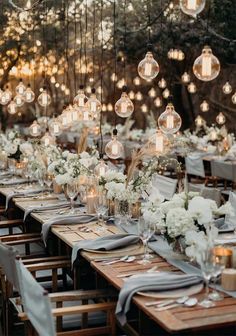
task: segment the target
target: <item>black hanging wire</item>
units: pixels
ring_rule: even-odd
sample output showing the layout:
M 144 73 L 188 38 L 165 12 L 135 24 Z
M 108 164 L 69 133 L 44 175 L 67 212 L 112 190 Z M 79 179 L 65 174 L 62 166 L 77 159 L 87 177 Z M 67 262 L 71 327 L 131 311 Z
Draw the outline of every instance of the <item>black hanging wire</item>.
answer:
M 116 40 L 116 1 L 114 1 L 113 4 L 113 41 L 114 59 L 114 73 L 113 90 L 113 104 L 115 107 L 116 97 L 116 88 L 117 70 L 117 57 Z M 117 115 L 115 112 L 114 127 L 116 130 L 117 120 Z
M 147 0 L 147 5 L 146 3 L 147 11 L 147 23 L 148 39 L 148 49 L 150 49 L 151 45 L 151 17 L 150 4 L 150 0 Z
M 68 88 L 69 86 L 69 82 L 70 84 L 69 77 L 70 66 L 69 55 L 69 22 L 69 4 L 67 1 L 66 12 L 66 71 L 67 69 L 66 76 L 66 84 Z M 72 95 L 71 88 L 70 89 L 70 100 L 72 99 Z
M 74 59 L 73 66 L 74 82 L 74 96 L 75 96 L 77 91 L 76 74 L 76 52 L 77 44 L 76 46 L 77 40 L 77 21 L 76 23 L 77 16 L 76 18 L 77 10 L 77 1 L 75 0 L 74 3 Z
M 104 55 L 103 44 L 103 7 L 104 5 L 103 0 L 101 0 L 100 18 L 101 34 L 101 46 L 100 44 L 101 49 L 100 68 L 100 77 L 101 95 L 101 104 L 103 107 L 103 59 Z M 100 156 L 102 159 L 103 155 L 103 143 L 102 124 L 102 109 L 100 112 L 100 122 L 99 126 L 100 134 Z
M 123 69 L 124 73 L 125 87 L 125 89 L 127 84 L 126 77 L 126 46 L 127 29 L 126 13 L 127 1 L 128 0 L 124 0 L 123 7 L 124 23 L 124 28 L 123 45 Z
M 96 19 L 96 0 L 94 0 L 93 3 L 93 23 L 92 40 L 92 54 L 93 70 L 93 84 L 94 86 L 95 78 L 95 35 Z
M 82 51 L 83 45 L 83 33 L 82 16 L 82 10 L 80 7 L 80 20 L 79 18 L 80 26 L 79 24 L 80 30 L 80 45 L 79 62 L 79 69 L 80 67 L 79 73 L 79 77 L 80 87 L 82 90 L 83 86 L 83 82 L 82 67 L 82 61 L 83 49 Z
M 87 58 L 87 39 L 88 23 L 88 5 L 87 0 L 86 0 L 85 5 L 85 31 L 84 48 L 85 65 L 84 85 L 84 87 L 86 86 L 87 78 L 88 69 Z
M 68 86 L 67 87 L 66 74 L 66 64 L 67 60 L 66 53 L 66 34 L 64 34 L 63 45 L 64 43 L 64 60 L 65 58 L 64 66 L 63 81 L 65 84 L 67 88 Z M 63 21 L 63 26 L 62 28 L 65 33 L 66 29 L 66 5 L 65 0 L 63 0 L 63 18 L 62 23 Z

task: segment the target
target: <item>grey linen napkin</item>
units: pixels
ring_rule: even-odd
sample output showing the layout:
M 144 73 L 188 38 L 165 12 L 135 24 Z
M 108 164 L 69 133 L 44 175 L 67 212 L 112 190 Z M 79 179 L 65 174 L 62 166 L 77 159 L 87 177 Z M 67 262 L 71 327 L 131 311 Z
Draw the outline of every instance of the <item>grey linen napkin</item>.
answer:
M 132 277 L 126 280 L 119 294 L 118 300 L 116 308 L 116 316 L 119 322 L 123 325 L 127 322 L 126 315 L 130 308 L 131 299 L 134 294 L 140 291 L 161 291 L 172 290 L 180 288 L 188 287 L 202 282 L 202 277 L 195 275 L 178 275 L 170 273 L 160 273 L 158 274 L 148 274 Z
M 30 215 L 31 212 L 44 212 L 42 211 L 52 210 L 61 209 L 69 206 L 71 204 L 68 202 L 59 202 L 56 204 L 52 204 L 41 206 L 36 204 L 36 205 L 29 206 L 29 207 L 25 209 L 24 216 L 23 220 L 25 221 L 28 215 Z
M 70 225 L 79 224 L 83 224 L 91 222 L 97 219 L 97 217 L 93 215 L 85 214 L 78 214 L 70 215 L 66 214 L 68 215 L 63 215 L 54 217 L 48 220 L 43 223 L 42 228 L 41 235 L 42 233 L 43 240 L 46 246 L 47 237 L 50 229 L 50 228 L 53 224 L 60 225 L 66 225 L 66 224 Z
M 7 186 L 7 185 L 11 186 L 9 185 L 22 184 L 29 182 L 27 181 L 29 180 L 20 178 L 12 179 L 6 178 L 1 180 L 0 179 L 0 184 Z
M 13 199 L 11 198 L 18 197 L 22 197 L 32 195 L 38 194 L 38 193 L 42 192 L 42 188 L 39 188 L 37 189 L 23 190 L 18 192 L 17 190 L 17 192 L 13 191 L 8 194 L 6 198 L 6 201 L 5 210 L 7 210 L 10 202 Z
M 79 251 L 83 249 L 90 249 L 95 251 L 98 250 L 104 250 L 108 251 L 138 243 L 140 238 L 136 235 L 130 234 L 114 234 L 112 235 L 104 236 L 94 240 L 82 240 L 74 245 L 73 247 L 72 254 L 72 266 L 75 261 L 76 261 L 77 257 Z

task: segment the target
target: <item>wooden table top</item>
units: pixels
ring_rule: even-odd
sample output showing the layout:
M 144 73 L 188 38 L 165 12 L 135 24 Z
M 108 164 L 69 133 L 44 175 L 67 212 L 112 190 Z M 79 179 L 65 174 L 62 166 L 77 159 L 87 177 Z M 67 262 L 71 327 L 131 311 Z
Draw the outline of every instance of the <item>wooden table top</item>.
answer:
M 223 301 L 216 302 L 216 306 L 211 308 L 206 309 L 198 305 L 192 308 L 182 307 L 178 307 L 173 309 L 160 312 L 155 311 L 155 307 L 148 307 L 144 304 L 154 300 L 151 298 L 143 297 L 139 295 L 135 295 L 132 300 L 143 312 L 164 329 L 170 333 L 193 330 L 194 331 L 203 329 L 214 328 L 236 324 L 236 299 L 226 296 Z M 81 254 L 91 265 L 96 271 L 118 290 L 123 286 L 127 273 L 138 274 L 144 272 L 157 265 L 157 271 L 168 271 L 181 273 L 181 271 L 171 265 L 164 259 L 153 253 L 152 263 L 145 266 L 138 264 L 137 261 L 142 258 L 143 248 L 141 245 L 137 245 L 129 251 L 120 251 L 105 253 L 83 251 Z M 115 225 L 107 225 L 105 230 L 101 230 L 96 222 L 84 225 L 56 225 L 52 226 L 52 232 L 61 240 L 71 247 L 78 241 L 84 239 L 95 239 L 102 236 L 121 232 Z M 107 257 L 122 256 L 127 254 L 136 256 L 136 261 L 129 263 L 119 262 L 113 265 L 104 265 L 98 260 Z M 19 199 L 15 199 L 15 205 L 23 210 L 28 206 L 36 203 L 43 204 L 49 204 L 49 200 L 41 201 L 43 200 L 24 201 Z M 45 220 L 45 213 L 35 213 L 31 215 L 42 224 Z M 13 190 L 10 188 L 0 188 L 0 193 L 7 195 L 7 189 Z M 82 228 L 86 226 L 90 232 L 83 232 Z M 204 292 L 194 295 L 200 299 Z M 50 200 L 50 204 L 55 204 L 57 200 Z

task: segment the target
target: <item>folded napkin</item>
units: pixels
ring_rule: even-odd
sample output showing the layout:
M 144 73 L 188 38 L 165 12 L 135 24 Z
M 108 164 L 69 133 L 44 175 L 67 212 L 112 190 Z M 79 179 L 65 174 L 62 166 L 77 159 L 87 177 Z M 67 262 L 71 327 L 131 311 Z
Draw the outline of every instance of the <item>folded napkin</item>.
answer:
M 43 189 L 41 188 L 36 188 L 38 189 L 34 188 L 36 189 L 23 190 L 15 192 L 15 191 L 10 192 L 6 197 L 6 201 L 5 210 L 7 210 L 9 205 L 9 202 L 13 199 L 11 198 L 18 197 L 22 197 L 31 195 L 35 195 L 41 192 L 42 192 Z
M 59 225 L 82 224 L 88 223 L 93 221 L 97 219 L 97 217 L 93 215 L 85 214 L 78 214 L 70 215 L 72 214 L 68 214 L 66 215 L 62 215 L 54 217 L 44 222 L 42 226 L 42 231 L 41 231 L 44 243 L 46 244 L 47 237 L 51 226 L 55 224 Z
M 33 205 L 30 206 L 25 209 L 24 217 L 23 220 L 25 221 L 27 217 L 27 216 L 31 214 L 31 212 L 43 212 L 49 210 L 53 210 L 65 208 L 69 206 L 71 204 L 68 202 L 58 202 L 55 204 L 43 205 L 41 206 L 37 204 Z
M 0 179 L 0 184 L 8 186 L 7 185 L 11 186 L 9 185 L 22 184 L 29 182 L 28 181 L 28 179 L 16 178 L 6 178 L 1 180 Z
M 123 286 L 120 291 L 116 308 L 116 316 L 122 326 L 127 322 L 126 318 L 126 314 L 129 310 L 132 297 L 134 294 L 140 291 L 159 291 L 174 290 L 180 288 L 188 287 L 202 282 L 202 277 L 197 275 L 180 275 L 172 273 L 160 273 L 156 274 L 145 274 L 138 277 L 135 276 L 130 278 L 125 281 Z
M 223 233 L 230 232 L 234 231 L 235 227 L 234 228 L 232 224 L 226 222 L 225 219 L 226 218 L 219 218 L 214 221 L 215 226 L 218 228 L 219 233 Z
M 78 254 L 79 251 L 83 249 L 90 249 L 95 251 L 98 250 L 104 250 L 108 251 L 138 243 L 140 238 L 136 235 L 130 234 L 114 234 L 112 235 L 104 236 L 94 240 L 83 240 L 77 243 L 73 246 L 72 255 L 72 266 L 75 261 L 76 261 Z

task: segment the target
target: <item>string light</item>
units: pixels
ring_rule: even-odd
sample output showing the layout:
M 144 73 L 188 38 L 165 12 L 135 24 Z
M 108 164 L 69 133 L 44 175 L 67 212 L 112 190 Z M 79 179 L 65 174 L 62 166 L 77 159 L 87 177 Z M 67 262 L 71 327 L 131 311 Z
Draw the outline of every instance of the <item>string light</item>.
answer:
M 228 81 L 224 84 L 224 85 L 222 89 L 223 89 L 223 93 L 228 94 L 230 94 L 232 91 L 232 87 Z
M 17 95 L 24 95 L 24 94 L 26 90 L 26 88 L 24 84 L 23 83 L 22 79 L 20 79 L 19 84 L 16 86 L 15 91 Z
M 134 106 L 132 102 L 127 94 L 127 88 L 125 85 L 123 88 L 123 93 L 122 91 L 121 97 L 115 104 L 115 111 L 117 115 L 123 118 L 127 118 L 128 117 L 132 114 L 134 110 Z
M 210 47 L 209 46 L 205 46 L 202 51 L 202 53 L 195 61 L 193 67 L 193 71 L 195 75 L 199 80 L 206 81 L 210 81 L 214 79 L 219 75 L 220 69 L 220 65 L 219 61 L 216 56 L 214 56 Z
M 148 91 L 148 95 L 152 98 L 154 98 L 156 95 L 156 90 L 153 88 L 152 88 Z
M 105 174 L 109 169 L 108 165 L 104 162 L 103 158 L 101 156 L 99 164 L 94 168 L 94 172 L 96 176 L 101 177 L 105 175 Z
M 209 111 L 209 105 L 207 101 L 205 100 L 200 104 L 200 108 L 202 112 L 206 112 Z
M 155 106 L 157 107 L 161 107 L 162 105 L 162 101 L 160 97 L 157 97 L 154 102 Z
M 15 100 L 12 100 L 7 107 L 8 113 L 12 115 L 16 114 L 17 112 L 17 106 L 15 102 L 13 101 Z
M 31 125 L 29 128 L 29 132 L 31 136 L 37 137 L 41 135 L 41 128 L 37 121 L 35 120 Z
M 155 151 L 156 155 L 162 155 L 167 152 L 169 145 L 169 141 L 166 135 L 161 132 L 160 129 L 157 128 L 156 133 L 150 137 L 149 142 L 150 145 L 153 149 Z
M 139 63 L 138 68 L 138 72 L 139 76 L 147 81 L 151 81 L 152 80 L 158 75 L 159 71 L 159 66 L 157 62 L 154 58 L 152 53 L 149 50 L 146 55 L 144 59 Z
M 195 84 L 192 82 L 188 85 L 188 91 L 191 93 L 196 93 L 197 89 Z
M 226 121 L 226 119 L 223 113 L 221 112 L 217 115 L 216 120 L 216 121 L 219 125 L 223 125 Z
M 129 94 L 128 94 L 130 99 L 133 100 L 135 99 L 135 93 L 132 91 L 130 91 Z
M 169 134 L 173 134 L 177 132 L 180 129 L 182 122 L 180 115 L 176 112 L 172 103 L 168 103 L 166 107 L 166 110 L 160 115 L 158 119 L 158 123 L 160 130 L 164 133 Z
M 233 104 L 236 104 L 236 91 L 233 96 L 232 94 L 232 99 L 231 97 Z
M 165 99 L 168 99 L 169 95 L 170 97 L 170 92 L 168 88 L 166 88 L 163 92 L 162 94 Z
M 181 78 L 182 82 L 185 83 L 189 83 L 190 81 L 190 75 L 186 72 L 185 71 Z
M 114 128 L 113 133 L 112 140 L 107 143 L 105 147 L 105 152 L 108 157 L 112 159 L 117 159 L 121 157 L 123 157 L 124 153 L 124 148 L 122 144 L 117 140 L 117 130 L 115 129 Z
M 25 101 L 25 100 L 24 96 L 23 96 L 19 94 L 18 94 L 14 97 L 14 101 L 17 107 L 20 107 L 24 105 Z
M 46 87 L 43 87 L 43 91 L 42 92 L 38 97 L 38 102 L 40 106 L 45 107 L 49 106 L 51 102 L 51 98 L 49 94 L 47 92 Z
M 166 80 L 164 78 L 160 78 L 162 79 L 158 82 L 158 86 L 162 89 L 165 89 L 167 85 Z
M 97 99 L 95 92 L 96 92 L 95 88 L 94 87 L 91 91 L 92 93 L 85 106 L 92 115 L 96 115 L 96 116 L 101 112 L 102 106 L 101 102 Z
M 140 91 L 136 93 L 135 98 L 137 101 L 141 101 L 143 98 L 143 96 L 141 92 Z
M 107 108 L 108 111 L 111 112 L 113 111 L 113 105 L 110 103 L 108 103 Z
M 205 0 L 180 0 L 180 7 L 183 12 L 188 15 L 195 17 L 201 12 L 202 12 L 205 6 Z
M 134 85 L 139 86 L 141 83 L 141 81 L 139 77 L 135 77 L 133 81 Z
M 30 86 L 30 84 L 29 83 L 27 89 L 26 89 L 24 94 L 25 100 L 27 103 L 30 103 L 34 101 L 35 97 L 35 95 Z
M 146 104 L 142 104 L 141 109 L 141 110 L 143 113 L 147 113 L 148 112 L 148 108 Z
M 200 115 L 198 115 L 195 120 L 195 123 L 197 127 L 201 127 L 205 125 L 206 122 L 205 121 Z

